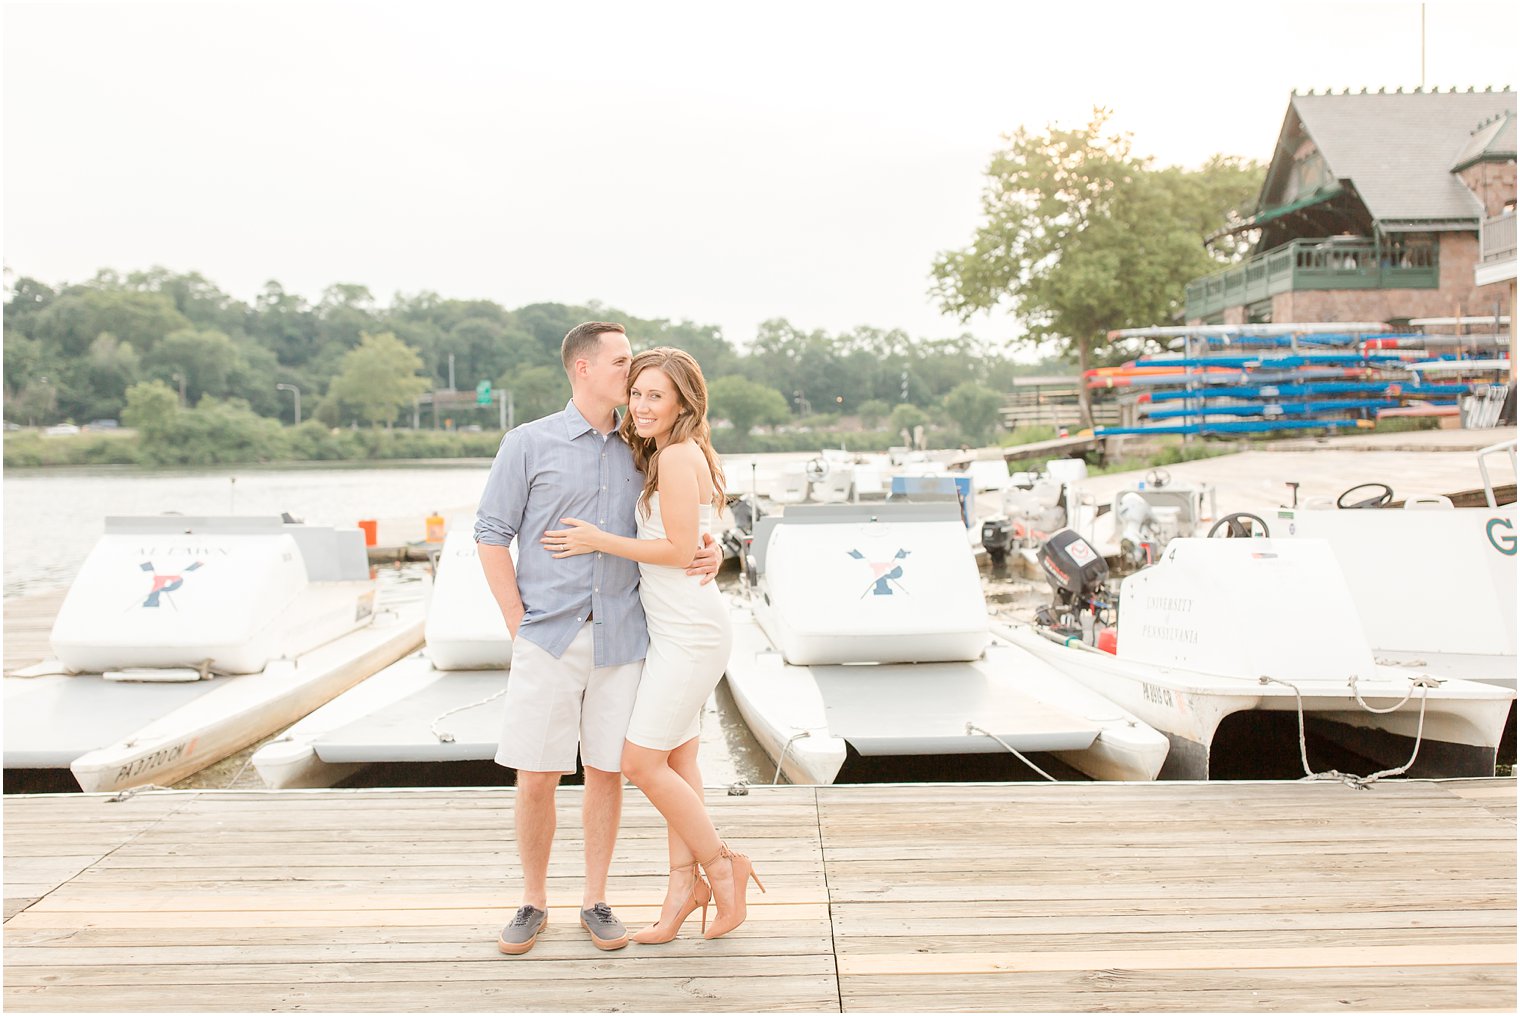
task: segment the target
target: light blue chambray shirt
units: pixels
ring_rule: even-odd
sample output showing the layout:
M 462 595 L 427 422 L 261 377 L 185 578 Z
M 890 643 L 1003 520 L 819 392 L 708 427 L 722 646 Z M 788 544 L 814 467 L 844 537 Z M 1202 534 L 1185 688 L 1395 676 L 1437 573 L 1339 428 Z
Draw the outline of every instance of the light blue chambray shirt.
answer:
M 544 530 L 565 528 L 559 520 L 568 516 L 591 522 L 607 532 L 632 538 L 636 536 L 635 507 L 644 482 L 629 449 L 616 431 L 605 437 L 587 422 L 571 399 L 565 410 L 516 428 L 506 434 L 495 457 L 477 512 L 474 534 L 476 542 L 506 547 L 519 538 L 516 577 L 526 613 L 518 633 L 558 658 L 566 651 L 590 613 L 593 619 L 594 665 L 601 668 L 643 660 L 649 638 L 638 590 L 638 563 L 612 555 L 597 553 L 557 559 L 540 543 Z

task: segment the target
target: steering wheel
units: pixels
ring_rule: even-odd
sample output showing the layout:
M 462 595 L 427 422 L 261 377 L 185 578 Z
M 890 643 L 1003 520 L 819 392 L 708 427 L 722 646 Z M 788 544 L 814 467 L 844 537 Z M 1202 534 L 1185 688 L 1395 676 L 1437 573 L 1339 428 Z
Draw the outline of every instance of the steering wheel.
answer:
M 830 474 L 830 463 L 822 457 L 815 457 L 807 462 L 805 466 L 805 474 L 808 480 L 815 482 L 821 481 Z
M 1164 487 L 1169 483 L 1171 478 L 1168 470 L 1157 468 L 1149 471 L 1146 475 L 1145 479 L 1148 486 L 1154 488 L 1160 488 Z
M 1207 537 L 1212 538 L 1223 530 L 1223 538 L 1249 538 L 1254 535 L 1250 523 L 1255 523 L 1260 529 L 1261 537 L 1270 537 L 1270 532 L 1263 518 L 1250 513 L 1236 512 L 1224 516 L 1217 520 L 1207 533 Z
M 1392 501 L 1394 496 L 1392 488 L 1382 483 L 1365 483 L 1351 488 L 1342 493 L 1336 501 L 1337 507 L 1341 509 L 1363 509 L 1384 507 Z M 1348 498 L 1354 493 L 1369 488 L 1379 491 L 1374 496 L 1360 500 L 1348 502 Z

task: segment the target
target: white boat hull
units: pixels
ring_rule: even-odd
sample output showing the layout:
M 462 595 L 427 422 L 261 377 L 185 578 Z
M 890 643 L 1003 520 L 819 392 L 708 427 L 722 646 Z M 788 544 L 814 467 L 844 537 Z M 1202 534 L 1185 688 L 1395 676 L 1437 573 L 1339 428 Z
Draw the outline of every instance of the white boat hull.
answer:
M 1338 725 L 1351 733 L 1363 751 L 1385 751 L 1392 766 L 1407 760 L 1416 733 L 1422 738 L 1423 775 L 1456 776 L 1493 775 L 1496 750 L 1514 694 L 1502 688 L 1452 679 L 1432 689 L 1411 689 L 1411 674 L 1404 668 L 1378 667 L 1376 674 L 1358 681 L 1355 691 L 1344 677 L 1294 677 L 1289 683 L 1277 683 L 1171 668 L 1117 657 L 1079 643 L 1059 644 L 1027 625 L 994 624 L 995 632 L 1053 665 L 1064 674 L 1118 704 L 1172 739 L 1172 750 L 1160 776 L 1167 779 L 1204 780 L 1210 778 L 1210 762 L 1220 724 L 1231 715 L 1248 711 L 1297 714 L 1301 708 L 1308 722 Z M 1385 709 L 1404 703 L 1391 713 L 1373 713 L 1356 702 L 1357 691 L 1370 708 Z M 1421 694 L 1427 695 L 1421 730 Z
M 376 762 L 427 763 L 493 759 L 501 729 L 502 699 L 509 676 L 508 670 L 443 671 L 435 668 L 423 652 L 406 657 L 315 711 L 254 753 L 251 761 L 265 784 L 276 789 L 329 787 Z
M 283 728 L 417 647 L 422 639 L 423 608 L 419 601 L 379 615 L 370 624 L 290 660 L 274 660 L 261 673 L 222 679 L 223 685 L 170 712 L 116 742 L 88 752 L 73 760 L 68 767 L 86 792 L 110 792 L 142 785 L 170 785 Z M 91 674 L 66 680 L 101 681 Z
M 829 784 L 837 780 L 851 748 L 862 756 L 991 754 L 1008 750 L 986 730 L 1021 752 L 1049 752 L 1093 779 L 1150 780 L 1160 771 L 1168 750 L 1167 739 L 1104 699 L 1071 681 L 1030 654 L 1005 642 L 993 641 L 979 660 L 916 664 L 837 666 L 796 666 L 785 663 L 745 605 L 734 606 L 734 648 L 726 678 L 737 705 L 759 744 L 792 783 Z

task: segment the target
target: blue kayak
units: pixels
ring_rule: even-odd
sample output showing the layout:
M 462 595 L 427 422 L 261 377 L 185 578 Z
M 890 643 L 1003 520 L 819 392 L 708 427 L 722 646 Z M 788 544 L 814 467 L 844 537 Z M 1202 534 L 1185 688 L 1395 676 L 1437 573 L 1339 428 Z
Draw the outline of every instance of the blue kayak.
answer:
M 1244 433 L 1310 429 L 1320 429 L 1356 426 L 1363 421 L 1342 418 L 1326 420 L 1264 420 L 1213 422 L 1196 424 L 1135 427 L 1097 428 L 1093 433 L 1098 437 L 1125 435 L 1186 435 Z
M 1228 389 L 1203 393 L 1188 391 L 1153 392 L 1149 395 L 1153 402 L 1188 399 L 1223 398 L 1271 398 L 1315 395 L 1373 393 L 1404 397 L 1420 397 L 1434 395 L 1461 395 L 1469 391 L 1469 386 L 1462 384 L 1421 384 L 1406 382 L 1323 381 L 1295 384 L 1234 386 Z

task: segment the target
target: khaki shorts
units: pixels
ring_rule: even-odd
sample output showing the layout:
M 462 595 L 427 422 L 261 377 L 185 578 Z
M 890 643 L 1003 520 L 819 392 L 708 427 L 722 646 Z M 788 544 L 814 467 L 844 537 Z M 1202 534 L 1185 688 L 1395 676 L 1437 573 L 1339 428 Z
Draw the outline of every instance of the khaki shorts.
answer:
M 532 772 L 574 773 L 578 744 L 583 765 L 611 773 L 619 772 L 624 742 L 642 673 L 643 661 L 608 667 L 595 667 L 592 626 L 588 621 L 559 659 L 528 639 L 515 638 L 505 700 L 505 717 L 495 761 L 499 765 Z

